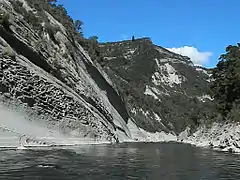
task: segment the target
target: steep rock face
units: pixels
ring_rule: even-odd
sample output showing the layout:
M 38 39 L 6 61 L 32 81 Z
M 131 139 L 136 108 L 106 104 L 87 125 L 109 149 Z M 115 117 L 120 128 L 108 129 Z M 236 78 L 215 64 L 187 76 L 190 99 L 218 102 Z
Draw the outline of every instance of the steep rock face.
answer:
M 104 43 L 99 46 L 104 59 L 100 67 L 96 59 L 91 59 L 79 42 L 72 37 L 67 28 L 56 19 L 53 14 L 45 10 L 40 12 L 29 4 L 30 0 L 0 0 L 0 115 L 3 111 L 2 106 L 15 106 L 31 113 L 30 121 L 41 121 L 45 126 L 41 128 L 37 126 L 26 126 L 27 129 L 40 130 L 39 136 L 41 137 L 48 133 L 67 138 L 65 142 L 69 142 L 71 138 L 79 139 L 83 138 L 100 141 L 116 142 L 121 141 L 150 141 L 154 142 L 165 141 L 176 141 L 189 143 L 202 146 L 208 146 L 224 150 L 239 151 L 238 124 L 214 124 L 206 128 L 202 119 L 208 120 L 210 115 L 215 116 L 208 107 L 212 100 L 209 94 L 209 83 L 212 79 L 210 70 L 200 67 L 195 67 L 189 58 L 171 52 L 159 46 L 154 45 L 149 38 L 138 39 L 134 41 L 125 41 L 113 43 Z M 24 134 L 24 130 L 17 132 L 17 123 L 8 122 L 8 118 L 1 116 L 0 121 L 0 136 L 8 136 L 12 133 L 23 138 L 23 141 L 28 141 L 42 145 L 50 143 L 36 137 L 29 140 Z M 35 21 L 43 16 L 44 21 L 36 26 Z M 208 109 L 209 113 L 201 113 Z M 26 120 L 21 125 L 28 124 Z M 41 0 L 31 2 L 42 2 Z M 51 131 L 46 130 L 46 126 Z
M 7 24 L 0 25 L 0 60 L 1 64 L 0 77 L 0 95 L 6 100 L 17 101 L 25 104 L 29 107 L 37 114 L 46 118 L 51 125 L 56 126 L 62 126 L 64 132 L 70 134 L 74 131 L 74 135 L 81 137 L 89 137 L 97 140 L 102 139 L 113 141 L 119 141 L 118 130 L 128 138 L 130 135 L 126 123 L 128 119 L 128 114 L 125 108 L 125 104 L 111 85 L 110 79 L 106 79 L 107 75 L 94 65 L 89 56 L 77 42 L 69 38 L 65 28 L 47 12 L 44 12 L 47 17 L 50 24 L 58 29 L 55 33 L 50 34 L 46 30 L 41 34 L 28 23 L 25 20 L 22 15 L 16 12 L 12 4 L 14 1 L 1 0 L 1 15 L 8 15 Z M 26 11 L 34 14 L 36 10 L 28 5 L 26 1 L 21 0 Z M 41 28 L 46 29 L 44 22 Z
M 149 38 L 143 38 L 132 41 L 125 41 L 113 43 L 105 43 L 101 44 L 101 51 L 104 57 L 104 61 L 102 65 L 112 81 L 116 84 L 117 88 L 124 98 L 131 116 L 135 119 L 138 126 L 150 132 L 162 131 L 179 133 L 184 130 L 187 126 L 196 127 L 199 122 L 193 117 L 196 113 L 195 110 L 201 108 L 203 101 L 210 101 L 209 95 L 209 72 L 199 67 L 195 67 L 188 57 L 185 57 L 171 52 L 159 46 L 154 45 Z

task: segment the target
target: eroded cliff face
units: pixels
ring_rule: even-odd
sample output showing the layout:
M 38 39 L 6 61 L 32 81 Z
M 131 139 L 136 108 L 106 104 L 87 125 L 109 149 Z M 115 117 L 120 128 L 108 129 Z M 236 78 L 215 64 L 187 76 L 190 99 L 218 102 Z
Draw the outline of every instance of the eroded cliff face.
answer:
M 120 141 L 130 138 L 138 139 L 139 133 L 144 135 L 145 139 L 149 139 L 149 132 L 159 132 L 170 133 L 171 139 L 190 125 L 192 129 L 200 123 L 195 119 L 188 118 L 197 114 L 194 110 L 202 106 L 202 101 L 209 100 L 208 93 L 208 82 L 209 76 L 208 72 L 195 67 L 189 59 L 169 51 L 153 44 L 149 38 L 145 38 L 134 41 L 128 41 L 100 44 L 101 54 L 104 58 L 102 68 L 95 59 L 91 59 L 88 54 L 69 31 L 71 30 L 58 21 L 51 13 L 55 12 L 54 5 L 46 8 L 47 4 L 43 3 L 41 8 L 36 9 L 28 4 L 28 0 L 13 1 L 9 0 L 1 0 L 1 10 L 2 22 L 0 28 L 1 68 L 0 76 L 1 80 L 0 94 L 4 101 L 10 101 L 14 104 L 23 105 L 39 118 L 45 119 L 48 127 L 58 127 L 62 133 L 78 137 L 89 137 L 97 140 Z M 59 13 L 65 13 L 62 9 Z
M 100 44 L 100 53 L 103 59 L 91 59 L 82 40 L 75 39 L 73 34 L 78 32 L 72 31 L 67 25 L 73 23 L 69 19 L 65 25 L 51 13 L 55 12 L 56 6 L 47 4 L 40 0 L 31 1 L 27 0 L 0 0 L 0 139 L 0 147 L 4 137 L 15 137 L 11 139 L 5 139 L 5 144 L 9 144 L 12 139 L 31 145 L 42 145 L 75 144 L 91 142 L 105 142 L 142 141 L 146 142 L 173 141 L 190 143 L 195 145 L 211 147 L 229 151 L 239 152 L 239 124 L 224 124 L 209 122 L 210 116 L 215 116 L 211 108 L 212 99 L 209 95 L 209 83 L 211 79 L 211 72 L 207 69 L 194 66 L 188 57 L 180 56 L 152 43 L 149 38 L 144 38 L 133 41 L 126 41 Z M 66 18 L 68 17 L 60 5 L 58 12 Z M 37 3 L 36 8 L 27 2 Z
M 201 121 L 204 117 L 199 117 L 199 111 L 202 111 L 202 106 L 205 101 L 212 101 L 209 95 L 209 87 L 210 75 L 208 71 L 200 67 L 195 67 L 188 57 L 182 56 L 169 51 L 159 46 L 153 44 L 149 38 L 144 38 L 131 41 L 126 41 L 111 43 L 105 43 L 101 44 L 101 52 L 103 53 L 104 59 L 102 65 L 112 81 L 116 84 L 119 91 L 124 98 L 127 105 L 128 110 L 131 115 L 135 119 L 138 126 L 150 132 L 157 132 L 162 131 L 175 133 L 179 133 L 184 130 L 187 126 L 191 126 L 192 129 L 198 126 Z
M 239 123 L 218 121 L 219 115 L 215 110 L 213 100 L 209 94 L 209 84 L 212 80 L 211 70 L 193 65 L 189 58 L 171 52 L 159 46 L 154 45 L 149 38 L 143 38 L 132 41 L 126 41 L 101 44 L 101 51 L 104 57 L 102 65 L 106 72 L 109 76 L 126 102 L 129 113 L 133 118 L 136 125 L 132 122 L 128 123 L 133 139 L 137 141 L 151 141 L 155 142 L 164 141 L 174 141 L 182 143 L 188 143 L 196 146 L 212 148 L 216 150 L 235 152 L 239 153 L 240 149 L 239 136 L 240 132 Z
M 48 23 L 59 30 L 51 34 L 47 31 L 46 22 L 41 24 L 43 30 L 41 33 L 25 20 L 22 14 L 16 12 L 12 5 L 13 1 L 1 0 L 1 16 L 8 16 L 0 26 L 0 82 L 0 92 L 1 100 L 5 102 L 10 101 L 12 105 L 21 105 L 29 109 L 37 117 L 45 120 L 48 127 L 58 127 L 62 133 L 76 137 L 88 137 L 97 140 L 106 140 L 112 142 L 119 141 L 119 133 L 126 138 L 131 137 L 126 124 L 129 117 L 124 104 L 121 98 L 112 86 L 110 81 L 107 76 L 101 69 L 94 65 L 91 59 L 79 43 L 69 38 L 68 34 L 64 26 L 60 23 L 52 16 L 48 12 L 44 11 L 45 15 L 48 19 Z M 23 8 L 28 12 L 36 13 L 37 10 L 29 6 L 26 1 L 21 0 Z

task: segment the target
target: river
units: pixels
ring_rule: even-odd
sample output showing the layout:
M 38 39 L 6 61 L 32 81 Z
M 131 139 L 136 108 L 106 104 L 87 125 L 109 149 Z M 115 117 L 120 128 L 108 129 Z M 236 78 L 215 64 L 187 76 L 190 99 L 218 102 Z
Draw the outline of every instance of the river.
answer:
M 197 148 L 186 144 L 170 143 L 123 143 L 125 144 L 107 145 L 84 145 L 72 147 L 67 147 L 43 148 L 20 150 L 3 148 L 0 149 L 0 179 L 6 180 L 9 179 L 20 179 L 33 180 L 37 179 L 52 180 L 60 180 L 64 179 L 69 180 L 106 180 L 104 179 L 115 180 L 140 179 L 145 180 L 191 180 L 206 179 L 217 180 L 221 179 L 236 180 L 240 180 L 240 156 L 228 153 L 218 152 L 209 149 Z

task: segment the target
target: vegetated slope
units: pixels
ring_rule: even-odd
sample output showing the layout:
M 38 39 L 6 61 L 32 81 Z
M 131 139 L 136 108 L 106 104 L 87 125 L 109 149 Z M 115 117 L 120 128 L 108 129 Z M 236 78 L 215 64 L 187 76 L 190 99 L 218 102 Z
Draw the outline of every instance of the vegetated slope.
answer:
M 43 119 L 47 122 L 48 126 L 59 128 L 65 135 L 80 137 L 89 137 L 93 139 L 100 140 L 119 141 L 118 132 L 125 135 L 123 136 L 130 137 L 126 123 L 129 117 L 124 104 L 121 98 L 112 86 L 110 81 L 102 70 L 94 64 L 88 54 L 79 43 L 86 45 L 90 42 L 83 38 L 81 34 L 75 30 L 74 24 L 62 6 L 48 3 L 48 1 L 42 0 L 29 1 L 21 0 L 17 1 L 13 0 L 1 0 L 0 25 L 0 61 L 1 65 L 0 76 L 0 92 L 1 100 L 10 101 L 15 104 L 20 104 L 31 110 L 38 118 Z
M 0 0 L 0 103 L 5 106 L 14 105 L 30 113 L 30 120 L 42 122 L 50 129 L 58 130 L 68 141 L 70 137 L 116 142 L 125 140 L 162 141 L 180 141 L 233 151 L 240 151 L 239 138 L 239 113 L 239 46 L 228 46 L 226 55 L 222 56 L 217 68 L 211 70 L 193 65 L 189 58 L 171 52 L 159 46 L 153 44 L 149 38 L 144 38 L 131 41 L 98 44 L 96 36 L 86 40 L 81 33 L 81 21 L 73 22 L 62 5 L 49 4 L 50 0 Z M 15 131 L 9 127 L 2 127 L 0 122 L 0 130 L 9 133 Z M 32 141 L 46 142 L 32 137 Z M 214 100 L 209 96 L 211 87 L 211 96 Z
M 153 44 L 149 38 L 142 38 L 132 41 L 125 41 L 110 43 L 102 43 L 100 46 L 102 55 L 105 59 L 101 63 L 107 74 L 108 74 L 127 104 L 128 111 L 135 120 L 138 126 L 148 131 L 153 132 L 164 130 L 168 132 L 172 131 L 178 133 L 182 131 L 187 127 L 195 128 L 196 127 L 210 116 L 210 113 L 207 106 L 211 106 L 211 99 L 209 95 L 209 85 L 211 73 L 206 69 L 199 67 L 195 67 L 188 57 L 182 56 L 169 51 L 159 46 Z

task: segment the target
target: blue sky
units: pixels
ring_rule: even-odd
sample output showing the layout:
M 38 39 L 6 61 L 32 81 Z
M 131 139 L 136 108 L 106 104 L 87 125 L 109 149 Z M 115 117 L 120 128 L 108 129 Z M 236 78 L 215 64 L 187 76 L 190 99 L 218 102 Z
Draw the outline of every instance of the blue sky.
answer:
M 98 36 L 100 42 L 111 41 L 117 41 L 125 39 L 130 39 L 132 35 L 139 37 L 150 37 L 154 43 L 179 53 L 189 55 L 196 64 L 201 64 L 207 67 L 214 67 L 218 60 L 219 55 L 225 52 L 225 47 L 230 44 L 236 44 L 240 39 L 240 18 L 239 14 L 240 0 L 234 0 L 160 0 L 58 0 L 59 3 L 64 5 L 70 15 L 74 20 L 79 19 L 84 22 L 84 35 L 87 37 L 94 35 Z

